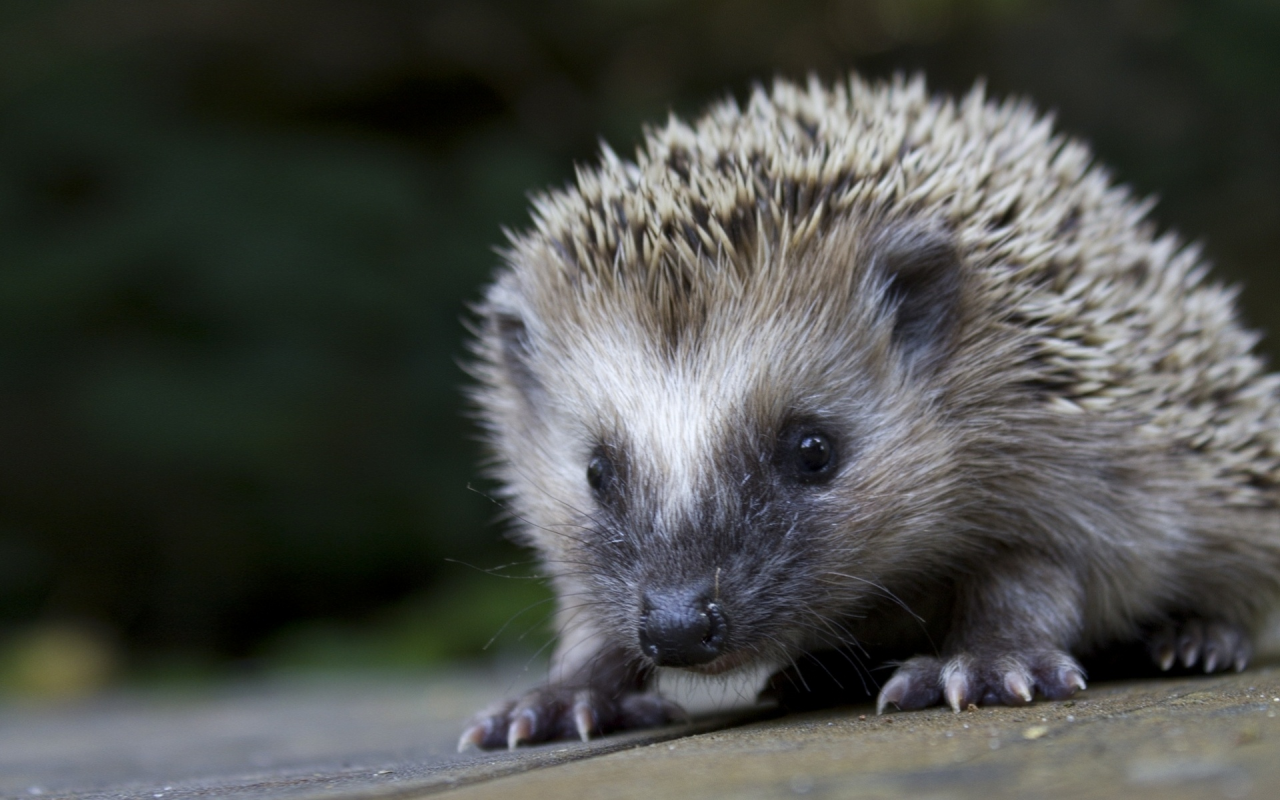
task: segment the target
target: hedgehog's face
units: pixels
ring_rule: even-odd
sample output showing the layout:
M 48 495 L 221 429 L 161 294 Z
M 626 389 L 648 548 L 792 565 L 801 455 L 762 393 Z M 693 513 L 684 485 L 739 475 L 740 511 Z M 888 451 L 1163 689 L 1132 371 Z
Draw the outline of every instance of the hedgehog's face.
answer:
M 902 475 L 916 475 L 927 485 L 938 443 L 920 446 L 931 434 L 929 381 L 954 334 L 960 264 L 942 233 L 914 226 L 881 234 L 864 245 L 831 242 L 791 264 L 761 268 L 733 291 L 709 291 L 684 309 L 660 308 L 617 289 L 612 295 L 542 297 L 533 289 L 494 288 L 489 326 L 495 390 L 482 397 L 504 465 L 511 500 L 559 581 L 566 614 L 586 613 L 617 646 L 657 666 L 679 666 L 713 674 L 761 659 L 774 660 L 844 638 L 843 620 L 834 615 L 858 608 L 858 598 L 876 596 L 904 545 L 869 547 L 894 532 L 930 492 L 925 485 L 902 487 Z M 847 272 L 832 270 L 823 258 L 847 262 Z

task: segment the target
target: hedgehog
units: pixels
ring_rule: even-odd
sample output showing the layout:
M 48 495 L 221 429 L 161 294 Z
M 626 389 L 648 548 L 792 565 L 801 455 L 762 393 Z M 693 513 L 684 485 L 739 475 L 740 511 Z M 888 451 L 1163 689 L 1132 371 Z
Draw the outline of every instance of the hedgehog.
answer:
M 953 708 L 1064 699 L 1085 688 L 1088 659 L 1136 651 L 1151 669 L 1244 670 L 1254 637 L 1280 594 L 1280 382 L 1254 350 L 1260 336 L 1241 326 L 1232 289 L 1211 280 L 1201 250 L 1150 221 L 1151 204 L 1115 182 L 1083 143 L 1063 135 L 1027 101 L 990 99 L 981 83 L 961 98 L 930 93 L 921 77 L 868 81 L 855 75 L 834 84 L 783 81 L 713 105 L 691 125 L 676 116 L 646 133 L 633 161 L 607 148 L 566 187 L 534 197 L 529 229 L 509 234 L 501 265 L 476 308 L 472 395 L 491 453 L 499 500 L 519 537 L 536 551 L 557 596 L 557 643 L 546 685 L 488 707 L 466 725 L 459 748 L 511 746 L 670 723 L 683 711 L 655 690 L 656 677 L 672 669 L 712 676 L 745 669 L 776 670 L 765 692 L 789 708 L 875 698 L 877 713 L 945 704 Z

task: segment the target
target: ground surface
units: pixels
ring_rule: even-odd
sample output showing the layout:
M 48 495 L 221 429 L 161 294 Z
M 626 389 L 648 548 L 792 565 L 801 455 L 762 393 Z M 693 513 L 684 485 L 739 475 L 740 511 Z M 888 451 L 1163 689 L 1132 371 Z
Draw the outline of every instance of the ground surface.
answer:
M 782 717 L 702 717 L 693 727 L 496 753 L 455 754 L 460 721 L 490 696 L 513 687 L 513 681 L 481 674 L 430 681 L 297 681 L 261 683 L 200 694 L 119 695 L 64 707 L 0 705 L 0 798 L 144 799 L 148 800 L 350 798 L 414 798 L 442 793 L 455 798 L 604 798 L 817 797 L 950 798 L 979 797 L 1280 798 L 1280 667 L 1270 666 L 1235 675 L 1097 684 L 1072 702 L 954 712 L 939 710 L 878 716 L 870 708 L 858 707 Z

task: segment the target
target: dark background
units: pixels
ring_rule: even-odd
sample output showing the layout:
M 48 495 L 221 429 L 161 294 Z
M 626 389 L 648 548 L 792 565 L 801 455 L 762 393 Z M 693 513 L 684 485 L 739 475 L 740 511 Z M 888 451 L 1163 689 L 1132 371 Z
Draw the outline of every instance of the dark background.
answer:
M 994 93 L 1027 95 L 1092 144 L 1120 179 L 1162 198 L 1156 219 L 1204 242 L 1223 279 L 1247 281 L 1244 305 L 1249 324 L 1278 330 L 1280 228 L 1280 5 L 1270 0 L 1069 2 L 1009 0 L 874 0 L 826 1 L 579 0 L 575 2 L 354 0 L 5 0 L 0 5 L 0 688 L 49 694 L 77 693 L 114 679 L 147 680 L 294 666 L 422 667 L 477 654 L 499 632 L 489 654 L 529 653 L 547 641 L 545 591 L 531 575 L 526 556 L 503 542 L 475 470 L 479 453 L 460 401 L 465 313 L 494 264 L 501 226 L 523 226 L 528 190 L 566 181 L 603 138 L 622 154 L 633 151 L 642 125 L 731 93 L 741 98 L 755 79 L 925 70 L 934 89 L 961 93 L 983 76 Z

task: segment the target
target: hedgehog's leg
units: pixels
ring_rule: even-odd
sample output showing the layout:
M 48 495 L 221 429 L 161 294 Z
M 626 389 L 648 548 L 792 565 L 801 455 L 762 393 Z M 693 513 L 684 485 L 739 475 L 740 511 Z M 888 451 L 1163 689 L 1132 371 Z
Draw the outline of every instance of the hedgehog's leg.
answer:
M 518 699 L 496 703 L 477 714 L 467 725 L 459 741 L 459 752 L 474 747 L 485 749 L 565 739 L 587 740 L 592 736 L 622 730 L 659 726 L 683 718 L 684 710 L 655 693 L 644 691 L 650 674 L 620 651 L 604 647 L 592 651 L 585 648 L 594 641 L 566 636 L 561 643 L 551 683 L 528 692 Z M 568 649 L 576 656 L 570 665 L 563 656 Z
M 940 657 L 918 656 L 903 663 L 882 689 L 877 704 L 878 712 L 891 705 L 901 709 L 925 707 L 943 701 L 958 711 L 971 705 L 994 704 L 1019 705 L 1031 702 L 1036 693 L 1050 699 L 1064 699 L 1085 687 L 1084 671 L 1068 652 L 1080 632 L 1083 593 L 1077 580 L 1067 571 L 1034 559 L 1009 560 L 980 575 L 975 575 L 960 587 L 953 624 Z
M 1152 658 L 1162 670 L 1168 671 L 1178 663 L 1189 669 L 1201 664 L 1205 673 L 1232 669 L 1243 672 L 1252 654 L 1251 640 L 1244 629 L 1236 625 L 1222 621 L 1208 621 L 1192 618 L 1175 625 L 1170 625 L 1157 632 L 1148 643 Z

